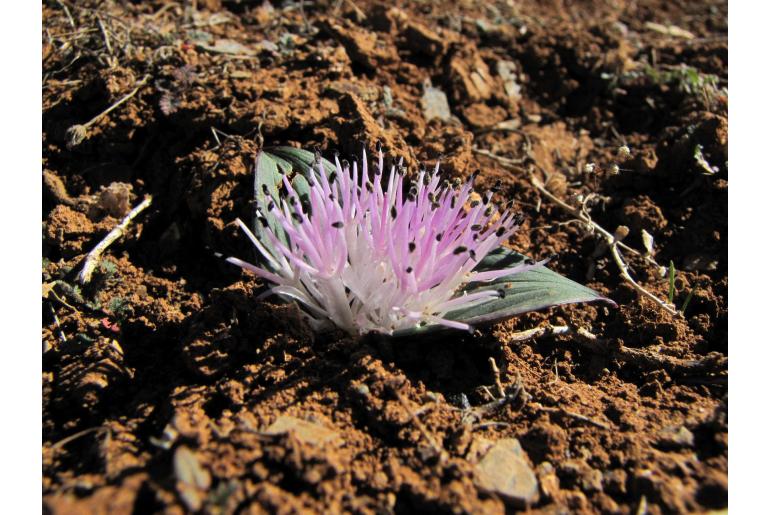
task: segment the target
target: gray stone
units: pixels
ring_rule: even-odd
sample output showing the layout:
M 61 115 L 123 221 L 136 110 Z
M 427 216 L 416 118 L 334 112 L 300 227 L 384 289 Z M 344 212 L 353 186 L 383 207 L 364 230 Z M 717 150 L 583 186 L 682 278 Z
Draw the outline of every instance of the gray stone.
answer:
M 424 93 L 421 100 L 424 117 L 428 121 L 437 118 L 444 121 L 448 121 L 451 117 L 451 113 L 446 94 L 441 90 L 426 84 L 424 89 Z
M 690 448 L 694 446 L 694 436 L 691 431 L 684 426 L 667 426 L 660 430 L 657 436 L 657 444 L 661 447 L 673 449 L 684 448 Z
M 275 435 L 293 432 L 297 439 L 305 443 L 316 445 L 322 445 L 326 443 L 337 439 L 338 436 L 336 432 L 318 424 L 286 415 L 282 415 L 272 424 L 265 430 L 265 434 Z
M 496 62 L 496 70 L 499 76 L 502 78 L 506 94 L 511 100 L 518 101 L 521 97 L 521 88 L 517 81 L 517 67 L 515 62 L 502 60 Z
M 538 482 L 535 474 L 529 464 L 526 456 L 517 439 L 503 439 L 496 442 L 487 452 L 476 467 L 476 482 L 479 487 L 489 492 L 496 493 L 514 505 L 521 507 L 525 507 L 536 503 L 539 498 Z

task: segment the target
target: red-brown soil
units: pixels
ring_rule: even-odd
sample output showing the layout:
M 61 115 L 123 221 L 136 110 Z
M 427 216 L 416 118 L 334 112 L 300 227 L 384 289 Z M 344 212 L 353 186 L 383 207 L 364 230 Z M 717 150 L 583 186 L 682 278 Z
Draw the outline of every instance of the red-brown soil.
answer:
M 727 2 L 645 1 L 400 2 L 397 6 L 363 0 L 270 4 L 245 0 L 116 2 L 43 1 L 43 407 L 43 497 L 46 513 L 184 513 L 400 512 L 680 513 L 719 510 L 727 507 L 727 44 Z M 619 306 L 583 305 L 554 308 L 474 331 L 398 340 L 310 334 L 302 327 L 294 307 L 255 300 L 263 284 L 217 257 L 217 253 L 248 258 L 254 252 L 233 221 L 250 218 L 254 155 L 260 145 L 292 145 L 349 155 L 378 140 L 412 167 L 441 158 L 444 170 L 460 178 L 479 168 L 483 185 L 503 180 L 502 197 L 514 201 L 527 219 L 511 246 L 538 259 L 556 253 L 552 268 L 613 298 Z M 676 267 L 674 303 L 679 309 L 690 299 L 683 318 L 671 316 L 627 285 L 601 239 L 533 187 L 532 176 L 571 206 L 585 201 L 595 222 L 612 232 L 621 224 L 630 228 L 625 243 L 643 253 L 642 229 L 654 237 L 653 260 Z M 480 480 L 480 464 L 494 443 L 518 440 L 523 468 L 534 471 L 538 490 L 525 502 L 507 499 Z M 154 200 L 104 254 L 90 283 L 80 287 L 77 278 L 86 255 L 147 194 Z M 654 264 L 626 252 L 633 276 L 658 298 L 666 299 L 670 286 Z M 426 82 L 446 93 L 452 118 L 426 121 L 421 102 Z M 571 325 L 569 334 L 516 341 L 515 332 L 551 325 Z M 68 128 L 85 123 L 139 86 L 136 94 L 88 127 L 79 143 Z M 489 359 L 493 357 L 509 399 L 494 409 L 481 409 L 498 395 Z M 709 175 L 695 157 L 698 144 L 704 160 L 719 171 Z M 511 167 L 474 149 L 513 159 Z M 579 327 L 597 336 L 595 341 L 575 333 Z M 617 156 L 626 143 L 632 157 Z

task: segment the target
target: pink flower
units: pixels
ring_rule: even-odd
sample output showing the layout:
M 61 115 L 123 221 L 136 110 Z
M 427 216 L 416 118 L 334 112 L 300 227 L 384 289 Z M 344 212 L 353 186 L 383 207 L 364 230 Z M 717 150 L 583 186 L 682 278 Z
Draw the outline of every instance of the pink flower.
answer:
M 320 162 L 316 163 L 319 173 L 309 173 L 310 194 L 302 200 L 285 175 L 282 182 L 286 192 L 279 201 L 268 201 L 267 212 L 258 212 L 268 241 L 260 241 L 241 220 L 237 221 L 263 257 L 266 266 L 256 266 L 231 256 L 228 261 L 252 272 L 273 285 L 264 295 L 276 294 L 301 302 L 314 328 L 321 329 L 332 323 L 351 334 L 364 334 L 372 331 L 390 334 L 398 330 L 432 323 L 470 331 L 469 324 L 445 318 L 446 313 L 486 302 L 504 295 L 502 291 L 488 290 L 467 294 L 461 290 L 469 282 L 486 282 L 541 266 L 544 262 L 529 262 L 512 268 L 479 272 L 473 271 L 478 262 L 513 234 L 522 222 L 519 216 L 507 211 L 496 217 L 497 209 L 491 202 L 491 191 L 481 200 L 470 201 L 474 176 L 458 189 L 440 182 L 438 163 L 432 174 L 422 170 L 413 184 L 407 186 L 400 167 L 393 166 L 387 180 L 383 182 L 383 157 L 380 151 L 378 164 L 371 178 L 365 152 L 360 172 L 356 162 L 352 168 L 336 159 L 336 169 L 327 177 Z M 279 222 L 286 236 L 284 244 L 264 220 L 268 213 Z

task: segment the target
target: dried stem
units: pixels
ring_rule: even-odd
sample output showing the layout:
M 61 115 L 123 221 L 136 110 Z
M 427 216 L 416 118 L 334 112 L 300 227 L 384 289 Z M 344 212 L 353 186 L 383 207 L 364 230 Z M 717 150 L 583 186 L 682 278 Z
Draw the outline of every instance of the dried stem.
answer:
M 137 84 L 132 91 L 84 124 L 77 124 L 70 127 L 67 131 L 70 146 L 75 146 L 79 144 L 88 137 L 88 129 L 102 118 L 121 105 L 132 98 L 150 79 L 150 75 L 145 75 Z
M 510 343 L 518 343 L 546 335 L 555 335 L 568 333 L 571 329 L 567 326 L 554 326 L 548 325 L 518 332 L 509 336 L 508 341 Z
M 76 29 L 76 24 L 70 12 L 68 7 L 60 0 L 56 0 L 57 4 L 62 8 L 69 22 L 73 29 Z
M 120 223 L 108 233 L 105 237 L 87 256 L 82 270 L 78 276 L 79 282 L 84 285 L 90 281 L 93 272 L 102 254 L 111 244 L 122 236 L 132 220 L 144 210 L 151 205 L 152 200 L 152 196 L 147 196 L 143 201 L 128 213 Z
M 112 56 L 113 55 L 113 51 L 107 31 L 103 23 L 101 18 L 97 16 L 97 22 L 102 33 L 108 53 Z
M 628 266 L 623 259 L 618 249 L 618 242 L 614 237 L 610 244 L 610 251 L 625 281 L 629 283 L 639 294 L 646 297 L 652 301 L 665 311 L 670 314 L 677 317 L 683 317 L 683 315 L 675 309 L 671 307 L 668 303 L 654 295 L 639 284 L 631 277 L 628 270 Z
M 436 441 L 416 414 L 410 407 L 407 401 L 399 391 L 395 385 L 391 385 L 391 390 L 406 411 L 409 415 L 411 420 L 415 425 L 434 451 L 439 460 L 443 461 L 445 456 L 443 450 Z
M 568 326 L 553 326 L 547 325 L 543 327 L 514 334 L 514 342 L 523 341 L 515 336 L 524 334 L 531 338 L 556 334 L 563 335 L 573 334 L 578 337 L 571 340 L 572 342 L 593 353 L 604 355 L 621 363 L 634 365 L 647 370 L 663 369 L 675 375 L 714 373 L 727 371 L 728 358 L 720 353 L 713 352 L 699 359 L 684 359 L 666 355 L 650 350 L 618 346 L 607 340 L 596 336 L 585 328 Z
M 94 427 L 83 430 L 64 438 L 55 443 L 51 446 L 51 450 L 56 450 L 60 449 L 69 443 L 91 433 L 106 433 L 110 438 L 111 432 L 110 427 L 104 426 L 97 426 L 99 427 Z
M 550 413 L 557 413 L 589 424 L 599 428 L 607 430 L 612 429 L 607 424 L 590 418 L 584 415 L 567 410 L 567 409 L 555 407 L 547 407 L 538 404 L 534 407 L 539 411 Z
M 499 398 L 502 398 L 506 396 L 505 390 L 501 382 L 500 375 L 500 371 L 496 364 L 496 363 L 493 357 L 490 357 L 489 360 L 490 366 L 494 376 L 495 385 Z

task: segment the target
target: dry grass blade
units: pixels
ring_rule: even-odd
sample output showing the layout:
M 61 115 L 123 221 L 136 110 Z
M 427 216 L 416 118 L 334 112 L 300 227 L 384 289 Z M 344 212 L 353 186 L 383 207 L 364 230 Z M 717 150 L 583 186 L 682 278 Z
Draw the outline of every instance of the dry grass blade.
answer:
M 101 257 L 101 255 L 110 245 L 124 234 L 126 229 L 133 219 L 144 210 L 152 204 L 152 196 L 147 196 L 142 202 L 129 212 L 119 224 L 109 232 L 105 238 L 87 255 L 83 268 L 78 275 L 78 279 L 81 284 L 85 284 L 89 282 L 95 268 Z

